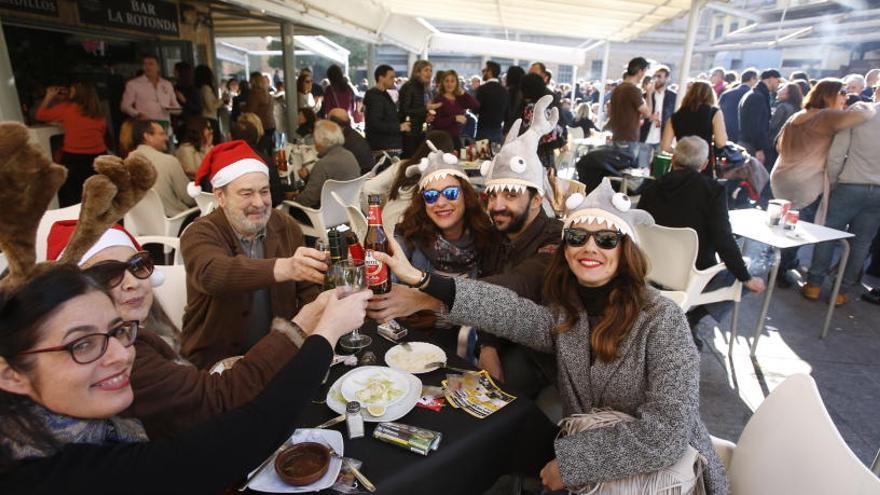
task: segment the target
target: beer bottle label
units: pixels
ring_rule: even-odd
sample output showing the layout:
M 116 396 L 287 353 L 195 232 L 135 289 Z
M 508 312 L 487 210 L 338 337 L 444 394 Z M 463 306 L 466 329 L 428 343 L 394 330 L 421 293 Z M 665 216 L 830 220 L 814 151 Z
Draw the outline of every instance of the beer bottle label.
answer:
M 368 212 L 368 225 L 376 225 L 381 226 L 382 224 L 381 207 L 378 205 L 370 205 Z
M 382 285 L 387 282 L 389 275 L 389 271 L 388 266 L 375 258 L 373 254 L 373 250 L 367 250 L 365 260 L 365 273 L 367 280 L 367 284 L 369 287 Z

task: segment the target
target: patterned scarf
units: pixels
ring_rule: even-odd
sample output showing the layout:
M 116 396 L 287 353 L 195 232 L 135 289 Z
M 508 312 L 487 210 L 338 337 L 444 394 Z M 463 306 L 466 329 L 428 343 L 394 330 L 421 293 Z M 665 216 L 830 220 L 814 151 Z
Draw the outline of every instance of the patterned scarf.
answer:
M 140 420 L 115 417 L 104 419 L 83 419 L 57 414 L 33 402 L 30 406 L 31 412 L 45 427 L 50 433 L 57 445 L 76 444 L 92 444 L 133 443 L 149 441 Z M 49 457 L 58 453 L 61 449 L 42 445 L 23 431 L 13 436 L 0 438 L 0 443 L 11 452 L 13 459 L 17 461 L 29 459 Z
M 466 232 L 462 237 L 453 242 L 438 235 L 433 243 L 428 245 L 424 253 L 430 262 L 435 271 L 445 274 L 456 275 L 463 274 L 475 279 L 478 275 L 476 247 L 470 234 Z

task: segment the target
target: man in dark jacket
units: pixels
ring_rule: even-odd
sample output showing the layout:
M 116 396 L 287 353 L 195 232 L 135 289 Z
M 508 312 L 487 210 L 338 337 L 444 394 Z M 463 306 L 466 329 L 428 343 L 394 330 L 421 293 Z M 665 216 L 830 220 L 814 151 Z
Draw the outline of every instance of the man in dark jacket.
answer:
M 752 89 L 757 82 L 757 72 L 753 69 L 747 69 L 741 73 L 741 84 L 722 93 L 719 100 L 719 106 L 722 112 L 729 141 L 734 142 L 739 142 L 739 106 L 740 102 L 747 92 Z
M 688 227 L 697 231 L 699 247 L 696 263 L 696 269 L 705 269 L 716 265 L 716 252 L 725 264 L 728 271 L 750 290 L 759 293 L 763 291 L 765 286 L 763 279 L 751 276 L 746 267 L 732 233 L 729 220 L 724 187 L 711 178 L 700 173 L 708 163 L 708 145 L 701 137 L 687 136 L 678 141 L 674 152 L 671 171 L 645 189 L 639 201 L 639 207 L 650 213 L 659 225 L 679 228 Z M 708 313 L 701 305 L 689 311 L 687 315 L 693 333 L 700 319 Z M 705 290 L 713 290 L 730 284 L 729 277 L 726 273 L 721 273 L 710 281 Z M 694 332 L 695 341 L 700 348 L 702 344 Z
M 654 86 L 654 94 L 651 100 L 651 107 L 652 117 L 644 122 L 641 127 L 640 134 L 640 141 L 650 145 L 657 151 L 659 146 L 662 135 L 662 131 L 666 123 L 674 112 L 677 97 L 677 93 L 669 89 L 667 84 L 670 73 L 669 67 L 661 66 L 655 69 L 653 76 Z
M 739 105 L 739 143 L 743 146 L 769 169 L 772 167 L 773 163 L 766 163 L 766 154 L 770 151 L 772 144 L 770 140 L 770 129 L 771 107 L 770 102 L 771 94 L 778 88 L 781 75 L 776 69 L 770 69 L 762 72 L 760 77 L 761 81 L 744 96 Z
M 480 103 L 479 118 L 477 125 L 476 140 L 487 139 L 494 143 L 501 143 L 503 139 L 502 131 L 508 103 L 508 94 L 499 81 L 500 67 L 496 62 L 488 61 L 482 71 L 483 83 L 477 88 L 476 99 Z
M 376 69 L 374 74 L 376 85 L 365 93 L 363 101 L 365 114 L 365 135 L 371 149 L 375 151 L 384 151 L 392 153 L 399 153 L 401 148 L 401 133 L 411 130 L 410 123 L 400 123 L 397 106 L 387 91 L 394 87 L 395 77 L 394 69 L 387 65 L 380 65 Z
M 365 138 L 351 126 L 351 122 L 347 110 L 340 108 L 335 108 L 328 113 L 328 119 L 337 124 L 342 130 L 345 140 L 343 147 L 352 153 L 357 160 L 362 175 L 371 171 L 375 163 L 371 149 Z

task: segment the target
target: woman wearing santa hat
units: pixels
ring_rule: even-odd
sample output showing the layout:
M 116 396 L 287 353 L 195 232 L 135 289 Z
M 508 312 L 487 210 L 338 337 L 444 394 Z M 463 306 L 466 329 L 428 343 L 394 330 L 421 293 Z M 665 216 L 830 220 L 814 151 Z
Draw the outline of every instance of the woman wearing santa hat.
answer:
M 162 272 L 154 267 L 150 256 L 125 229 L 117 225 L 105 232 L 99 241 L 88 250 L 79 262 L 80 266 L 107 289 L 122 320 L 139 322 L 138 337 L 134 345 L 136 352 L 131 378 L 134 400 L 123 415 L 140 419 L 150 439 L 172 436 L 223 412 L 239 406 L 254 398 L 271 378 L 294 356 L 306 336 L 300 329 L 310 329 L 315 322 L 315 311 L 321 304 L 307 305 L 293 320 L 296 325 L 280 319 L 273 323 L 273 329 L 230 369 L 222 374 L 212 374 L 185 361 L 177 352 L 179 331 L 156 300 L 152 289 L 165 281 Z M 58 259 L 76 228 L 77 220 L 55 222 L 49 233 L 47 255 L 50 260 Z
M 571 490 L 582 494 L 602 483 L 615 483 L 615 493 L 641 493 L 646 485 L 660 492 L 700 493 L 704 481 L 707 494 L 727 494 L 727 479 L 699 413 L 699 356 L 689 334 L 687 322 L 681 308 L 646 284 L 647 261 L 639 246 L 636 224 L 653 224 L 652 216 L 631 206 L 629 198 L 613 191 L 607 178 L 587 198 L 578 192 L 567 199 L 563 235 L 544 280 L 545 307 L 519 296 L 509 289 L 478 281 L 432 275 L 411 266 L 400 246 L 392 244 L 393 256 L 375 253 L 404 283 L 420 289 L 443 302 L 450 310 L 443 318 L 453 324 L 470 325 L 540 351 L 555 354 L 558 364 L 557 380 L 565 414 L 559 438 L 553 443 L 556 456 L 541 472 L 542 482 L 551 490 Z

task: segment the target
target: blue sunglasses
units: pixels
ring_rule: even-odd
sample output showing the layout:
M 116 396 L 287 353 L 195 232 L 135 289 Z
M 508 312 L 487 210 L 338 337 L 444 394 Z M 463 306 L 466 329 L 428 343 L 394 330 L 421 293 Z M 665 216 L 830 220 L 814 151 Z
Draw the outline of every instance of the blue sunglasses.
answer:
M 423 191 L 422 194 L 424 199 L 427 204 L 433 204 L 437 202 L 441 194 L 449 201 L 454 201 L 458 199 L 461 193 L 461 189 L 460 186 L 449 186 L 440 191 L 433 189 L 428 189 Z

